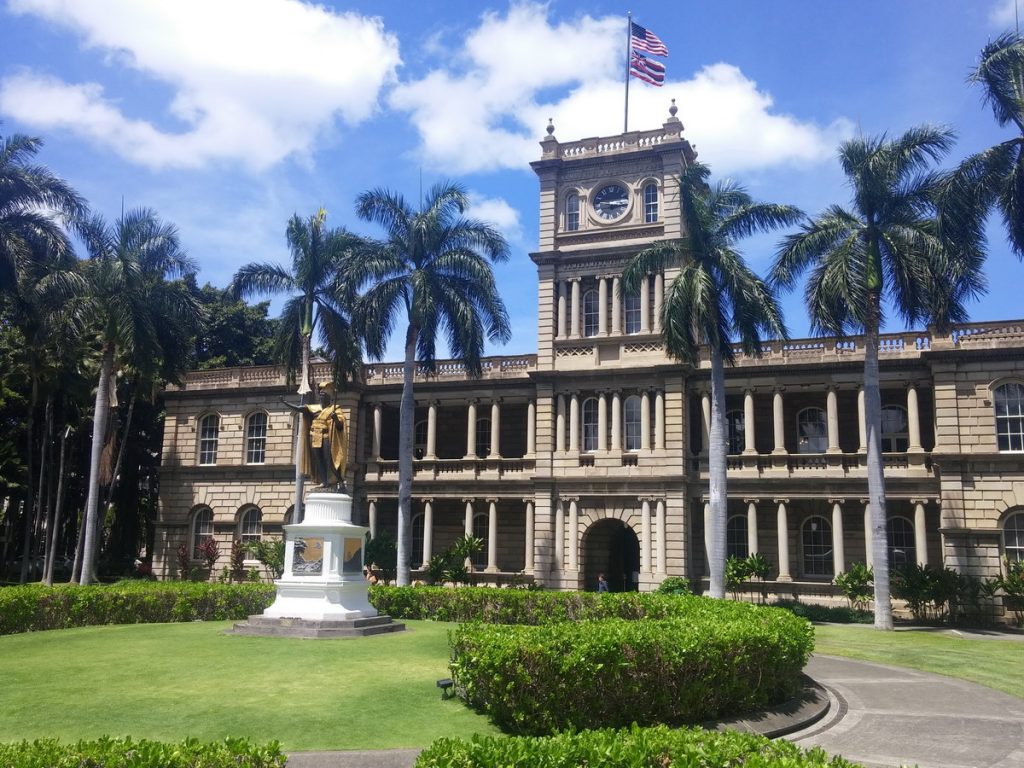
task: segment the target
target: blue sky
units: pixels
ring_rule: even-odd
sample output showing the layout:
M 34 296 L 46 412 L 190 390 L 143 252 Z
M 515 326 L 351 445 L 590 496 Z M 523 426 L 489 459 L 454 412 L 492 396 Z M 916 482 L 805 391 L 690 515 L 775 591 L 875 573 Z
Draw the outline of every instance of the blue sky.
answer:
M 621 132 L 625 7 L 607 2 L 491 3 L 388 0 L 313 5 L 295 0 L 0 0 L 0 132 L 37 134 L 46 140 L 40 160 L 65 177 L 110 219 L 124 207 L 148 206 L 178 226 L 184 246 L 200 265 L 200 279 L 224 287 L 239 266 L 250 261 L 289 262 L 283 234 L 288 216 L 327 209 L 329 224 L 372 234 L 352 213 L 356 194 L 379 185 L 416 198 L 422 185 L 453 178 L 471 190 L 475 215 L 498 224 L 513 245 L 512 259 L 497 272 L 514 325 L 513 341 L 493 354 L 528 353 L 536 349 L 536 272 L 527 255 L 537 244 L 537 183 L 529 167 L 550 116 L 560 141 Z M 958 131 L 958 144 L 947 164 L 1008 137 L 965 80 L 986 41 L 1014 25 L 1014 0 L 859 0 L 855 2 L 720 0 L 713 2 L 637 3 L 634 19 L 659 35 L 670 48 L 667 83 L 661 89 L 631 81 L 630 129 L 657 128 L 674 97 L 688 138 L 716 176 L 738 179 L 759 199 L 796 204 L 811 214 L 849 197 L 834 157 L 837 143 L 857 132 L 894 134 L 921 123 L 947 124 Z M 1021 318 L 1018 286 L 1024 271 L 993 222 L 987 294 L 971 311 L 977 320 Z M 766 272 L 777 237 L 748 240 L 744 251 L 757 271 Z M 799 294 L 785 297 L 786 318 L 794 337 L 808 334 Z

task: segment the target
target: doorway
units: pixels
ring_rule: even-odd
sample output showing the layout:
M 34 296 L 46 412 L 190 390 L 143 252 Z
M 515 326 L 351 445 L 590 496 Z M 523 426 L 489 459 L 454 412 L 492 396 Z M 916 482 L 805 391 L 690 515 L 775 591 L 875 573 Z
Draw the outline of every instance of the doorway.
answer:
M 604 573 L 611 592 L 638 591 L 639 586 L 638 582 L 640 567 L 640 548 L 638 536 L 626 523 L 617 519 L 606 519 L 594 523 L 585 533 L 583 539 L 584 590 L 595 591 L 597 587 L 598 575 Z

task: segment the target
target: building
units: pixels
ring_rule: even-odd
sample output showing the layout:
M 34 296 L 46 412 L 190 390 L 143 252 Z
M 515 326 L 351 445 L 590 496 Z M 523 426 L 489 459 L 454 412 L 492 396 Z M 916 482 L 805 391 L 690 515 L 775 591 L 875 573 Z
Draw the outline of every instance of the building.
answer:
M 661 129 L 562 143 L 548 130 L 540 159 L 532 164 L 541 184 L 539 248 L 532 256 L 538 275 L 538 349 L 535 355 L 487 358 L 481 379 L 469 380 L 459 363 L 440 362 L 435 373 L 417 372 L 413 533 L 413 569 L 468 531 L 486 543 L 474 567 L 487 582 L 532 581 L 560 589 L 594 588 L 599 571 L 607 574 L 613 589 L 653 589 L 666 575 L 704 577 L 710 363 L 686 366 L 664 354 L 659 325 L 663 292 L 677 271 L 651 275 L 637 295 L 620 295 L 619 274 L 632 255 L 653 242 L 683 234 L 674 179 L 695 157 L 673 108 Z M 880 352 L 890 561 L 948 565 L 979 577 L 995 575 L 1003 556 L 1024 560 L 1024 321 L 968 324 L 943 337 L 927 331 L 882 335 Z M 735 555 L 760 552 L 772 563 L 774 588 L 782 593 L 827 595 L 833 575 L 871 557 L 865 515 L 867 480 L 862 380 L 863 340 L 817 338 L 769 345 L 760 359 L 738 353 L 737 364 L 726 371 L 729 451 L 728 551 Z M 155 569 L 163 577 L 176 572 L 176 551 L 214 535 L 225 554 L 232 539 L 277 535 L 291 511 L 293 416 L 279 401 L 290 394 L 282 370 L 271 367 L 195 372 L 168 393 Z M 340 396 L 351 425 L 348 475 L 358 513 L 373 531 L 397 527 L 398 417 L 402 365 L 367 364 L 362 382 Z

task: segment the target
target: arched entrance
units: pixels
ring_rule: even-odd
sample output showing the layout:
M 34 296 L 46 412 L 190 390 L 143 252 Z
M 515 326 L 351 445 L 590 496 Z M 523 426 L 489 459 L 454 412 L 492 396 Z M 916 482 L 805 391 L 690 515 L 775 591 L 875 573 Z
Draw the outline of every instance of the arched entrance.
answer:
M 603 519 L 591 525 L 584 534 L 582 543 L 583 555 L 584 589 L 591 592 L 597 589 L 598 574 L 604 573 L 609 585 L 610 592 L 637 591 L 638 585 L 633 576 L 638 575 L 640 570 L 640 547 L 637 535 L 627 524 L 617 519 Z

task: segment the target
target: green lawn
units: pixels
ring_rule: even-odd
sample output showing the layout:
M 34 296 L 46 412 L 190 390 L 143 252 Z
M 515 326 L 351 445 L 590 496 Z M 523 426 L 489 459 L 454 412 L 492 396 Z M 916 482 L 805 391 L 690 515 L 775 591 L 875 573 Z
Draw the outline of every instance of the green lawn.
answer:
M 815 625 L 815 649 L 818 653 L 866 660 L 951 676 L 983 685 L 1024 699 L 1024 642 L 1012 640 L 984 639 L 963 639 L 928 630 L 880 632 L 867 625 Z
M 0 671 L 5 701 L 0 710 L 0 742 L 52 736 L 67 740 L 105 735 L 170 740 L 188 737 L 216 741 L 226 736 L 245 737 L 261 742 L 278 739 L 286 750 L 373 749 L 426 746 L 436 737 L 498 732 L 490 724 L 455 700 L 442 701 L 435 680 L 448 676 L 447 624 L 411 621 L 410 631 L 378 637 L 323 641 L 241 637 L 222 634 L 231 622 L 95 627 L 0 637 Z

